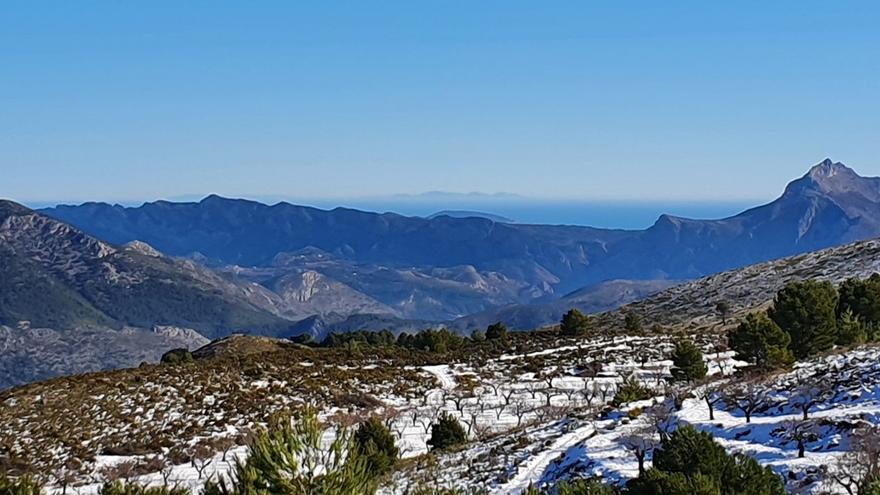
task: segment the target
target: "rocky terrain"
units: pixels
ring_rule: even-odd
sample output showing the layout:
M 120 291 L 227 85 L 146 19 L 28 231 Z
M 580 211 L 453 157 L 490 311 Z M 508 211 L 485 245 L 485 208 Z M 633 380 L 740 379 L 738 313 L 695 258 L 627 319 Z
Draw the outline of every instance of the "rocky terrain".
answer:
M 0 357 L 0 388 L 38 379 L 93 370 L 135 366 L 144 361 L 155 362 L 163 352 L 176 347 L 199 347 L 210 338 L 238 331 L 283 335 L 293 323 L 283 317 L 285 301 L 259 284 L 234 280 L 193 262 L 168 258 L 141 242 L 119 247 L 105 243 L 65 224 L 5 200 L 0 205 L 0 348 L 4 349 Z

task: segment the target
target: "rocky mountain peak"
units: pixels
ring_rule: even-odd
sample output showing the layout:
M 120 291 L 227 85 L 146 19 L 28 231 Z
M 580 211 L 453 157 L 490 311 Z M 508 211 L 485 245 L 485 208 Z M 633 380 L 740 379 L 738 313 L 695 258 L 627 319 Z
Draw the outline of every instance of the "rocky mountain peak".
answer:
M 807 174 L 808 177 L 817 182 L 823 181 L 834 177 L 845 176 L 860 178 L 856 172 L 840 162 L 833 162 L 831 159 L 827 158 L 826 159 L 812 167 Z
M 853 170 L 840 162 L 834 162 L 830 159 L 826 159 L 811 168 L 804 176 L 788 184 L 785 191 L 786 196 L 818 193 L 825 195 L 833 196 L 837 194 L 855 191 L 864 196 L 869 197 L 875 195 L 876 185 L 876 179 L 863 177 L 859 175 Z

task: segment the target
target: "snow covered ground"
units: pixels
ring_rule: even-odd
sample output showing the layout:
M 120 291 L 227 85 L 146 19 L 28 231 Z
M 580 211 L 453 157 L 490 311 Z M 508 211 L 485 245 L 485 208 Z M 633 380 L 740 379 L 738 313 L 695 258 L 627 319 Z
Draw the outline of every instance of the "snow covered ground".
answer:
M 414 458 L 409 468 L 395 474 L 382 494 L 401 494 L 422 483 L 451 488 L 481 488 L 496 494 L 518 494 L 531 484 L 552 485 L 562 479 L 599 476 L 613 482 L 623 482 L 639 474 L 636 458 L 627 446 L 635 436 L 656 435 L 657 419 L 665 409 L 667 426 L 679 421 L 712 433 L 729 451 L 746 452 L 784 476 L 793 493 L 818 493 L 819 489 L 835 490 L 822 479 L 822 465 L 832 469 L 844 450 L 854 426 L 863 423 L 880 424 L 880 348 L 866 348 L 799 363 L 793 371 L 753 385 L 754 392 L 764 398 L 747 425 L 743 413 L 725 400 L 716 403 L 714 419 L 710 421 L 708 407 L 695 388 L 676 411 L 664 401 L 671 362 L 666 359 L 673 343 L 670 337 L 618 337 L 592 340 L 533 353 L 509 354 L 482 362 L 464 362 L 420 367 L 437 385 L 416 397 L 384 396 L 385 406 L 376 410 L 395 435 L 403 457 Z M 239 447 L 200 463 L 168 466 L 165 473 L 155 473 L 137 478 L 141 483 L 162 484 L 166 479 L 197 490 L 208 477 L 225 475 L 234 459 L 246 452 Z M 459 419 L 474 442 L 459 451 L 440 455 L 429 463 L 424 457 L 431 426 L 443 411 Z M 657 398 L 613 410 L 606 406 L 625 376 L 633 376 L 656 392 Z M 807 413 L 819 434 L 805 443 L 805 456 L 800 459 L 789 429 L 803 417 L 798 401 L 808 392 L 816 396 Z M 731 352 L 716 349 L 704 339 L 705 358 L 720 387 L 742 362 L 734 360 Z M 118 465 L 132 458 L 106 456 L 98 460 L 103 465 Z M 344 416 L 345 410 L 325 410 L 321 416 L 327 421 Z M 97 494 L 98 484 L 79 487 L 76 493 Z M 824 384 L 811 390 L 805 384 Z

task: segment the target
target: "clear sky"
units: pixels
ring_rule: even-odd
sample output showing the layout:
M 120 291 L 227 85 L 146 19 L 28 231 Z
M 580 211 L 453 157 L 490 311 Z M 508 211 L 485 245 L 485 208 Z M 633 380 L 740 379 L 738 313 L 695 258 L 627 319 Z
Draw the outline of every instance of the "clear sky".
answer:
M 461 1 L 106 1 L 27 1 L 5 1 L 0 8 L 0 196 L 26 201 L 135 200 L 205 195 L 345 198 L 438 190 L 496 192 L 567 199 L 771 199 L 792 179 L 826 157 L 845 162 L 864 175 L 880 175 L 880 3 L 836 1 L 723 2 Z

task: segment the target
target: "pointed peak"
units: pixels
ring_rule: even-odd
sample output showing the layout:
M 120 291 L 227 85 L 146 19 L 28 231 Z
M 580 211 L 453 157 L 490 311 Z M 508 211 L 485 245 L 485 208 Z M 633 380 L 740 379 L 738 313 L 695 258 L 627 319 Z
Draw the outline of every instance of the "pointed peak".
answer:
M 217 194 L 210 194 L 204 198 L 200 201 L 202 203 L 217 202 L 229 200 Z
M 818 180 L 826 179 L 841 174 L 856 175 L 854 171 L 840 162 L 833 162 L 831 159 L 827 158 L 826 159 L 812 167 L 809 171 L 807 175 L 814 180 Z

